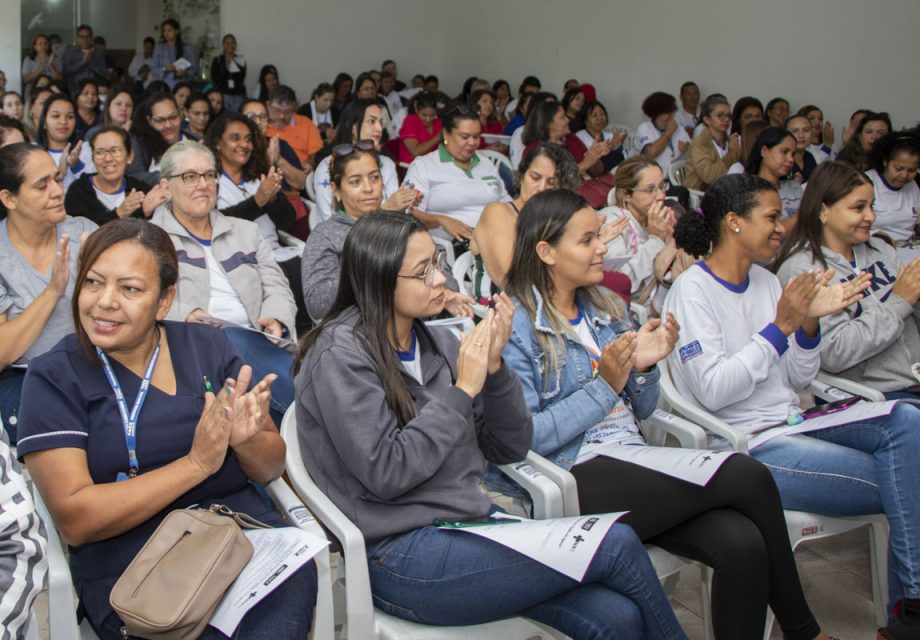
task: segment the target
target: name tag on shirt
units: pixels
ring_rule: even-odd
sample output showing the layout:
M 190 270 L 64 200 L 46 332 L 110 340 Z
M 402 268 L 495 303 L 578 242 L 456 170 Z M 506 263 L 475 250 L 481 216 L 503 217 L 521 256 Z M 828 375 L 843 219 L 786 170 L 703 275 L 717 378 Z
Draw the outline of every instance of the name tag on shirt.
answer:
M 702 355 L 703 352 L 699 341 L 696 340 L 688 344 L 679 348 L 679 355 L 682 363 L 686 363 L 696 357 Z

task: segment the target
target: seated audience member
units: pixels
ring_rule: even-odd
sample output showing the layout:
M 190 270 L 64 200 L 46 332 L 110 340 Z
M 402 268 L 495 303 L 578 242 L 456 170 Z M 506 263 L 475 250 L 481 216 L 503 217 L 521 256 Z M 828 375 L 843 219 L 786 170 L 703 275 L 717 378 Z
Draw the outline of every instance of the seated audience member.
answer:
M 388 72 L 383 72 L 381 75 L 378 97 L 384 101 L 387 109 L 392 119 L 403 107 L 403 100 L 399 93 L 395 88 L 395 78 Z
M 35 614 L 32 608 L 38 595 L 45 589 L 48 570 L 46 528 L 35 508 L 30 488 L 11 449 L 8 435 L 4 429 L 0 429 L 0 475 L 3 491 L 0 500 L 0 511 L 4 516 L 4 527 L 0 532 L 0 580 L 6 586 L 3 598 L 0 602 L 0 624 L 9 638 L 27 638 L 30 622 Z
M 817 161 L 809 150 L 812 138 L 811 125 L 810 121 L 805 116 L 791 116 L 785 124 L 785 129 L 793 135 L 796 145 L 794 153 L 794 164 L 789 175 L 795 180 L 803 184 L 807 183 L 811 174 L 817 165 Z
M 873 205 L 877 218 L 872 230 L 882 232 L 899 244 L 909 240 L 917 235 L 916 228 L 920 214 L 920 189 L 916 181 L 920 164 L 920 138 L 916 134 L 905 132 L 894 132 L 876 140 L 870 154 L 871 169 L 865 173 L 874 186 L 875 197 Z
M 287 231 L 294 225 L 296 214 L 287 197 L 282 192 L 283 174 L 269 163 L 266 141 L 253 121 L 235 112 L 229 112 L 218 118 L 208 130 L 204 143 L 214 154 L 220 174 L 218 185 L 217 208 L 225 215 L 254 221 L 264 243 L 270 248 L 275 259 L 280 264 L 299 259 L 300 251 L 297 247 L 284 247 L 280 244 L 278 230 Z M 289 269 L 299 271 L 299 263 Z M 282 267 L 286 273 L 290 270 Z
M 803 192 L 802 184 L 788 177 L 794 165 L 794 154 L 796 147 L 796 141 L 793 135 L 785 129 L 769 126 L 761 132 L 755 141 L 748 158 L 746 166 L 746 173 L 763 178 L 778 192 L 782 202 L 781 219 L 791 218 L 788 224 L 793 224 L 798 211 Z
M 415 160 L 410 166 L 405 177 L 404 186 L 411 186 L 420 192 L 420 201 L 412 213 L 439 237 L 465 243 L 470 239 L 484 207 L 491 202 L 511 200 L 495 166 L 477 154 L 480 136 L 480 123 L 478 115 L 464 104 L 450 109 L 445 115 L 441 133 L 443 142 L 437 149 Z
M 749 122 L 764 119 L 763 106 L 761 102 L 756 98 L 749 96 L 745 96 L 735 102 L 732 109 L 732 123 L 731 132 L 736 133 L 743 132 L 744 128 Z
M 161 41 L 155 46 L 153 54 L 153 65 L 151 69 L 151 75 L 156 79 L 164 81 L 171 89 L 178 81 L 194 79 L 198 74 L 197 58 L 193 46 L 182 41 L 180 24 L 177 20 L 170 18 L 163 21 L 161 25 Z
M 691 139 L 694 137 L 694 130 L 701 121 L 700 106 L 700 91 L 698 86 L 695 82 L 689 81 L 682 84 L 680 88 L 679 97 L 681 105 L 676 114 L 675 118 L 679 126 L 683 127 Z
M 518 217 L 523 207 L 531 197 L 547 189 L 558 188 L 574 191 L 580 187 L 581 181 L 578 169 L 571 155 L 561 146 L 550 143 L 539 143 L 528 151 L 514 174 L 514 179 L 517 195 L 513 200 L 494 202 L 485 207 L 470 239 L 470 249 L 475 258 L 474 299 L 487 302 L 491 296 L 503 288 L 513 255 L 515 232 Z
M 805 117 L 809 120 L 812 130 L 812 138 L 808 150 L 818 163 L 831 159 L 835 159 L 836 153 L 834 146 L 835 138 L 834 129 L 830 122 L 825 122 L 822 110 L 815 105 L 806 105 L 799 109 L 796 115 Z
M 505 113 L 511 98 L 510 84 L 505 79 L 499 79 L 494 82 L 491 87 L 493 95 L 495 98 L 495 111 L 503 127 L 507 126 L 508 120 Z
M 265 102 L 268 100 L 270 93 L 280 84 L 279 75 L 277 69 L 274 65 L 268 64 L 263 66 L 260 70 L 258 81 L 251 88 L 249 94 L 249 98 Z
M 849 307 L 820 319 L 822 369 L 885 392 L 888 396 L 920 399 L 918 381 L 911 372 L 912 365 L 920 359 L 920 328 L 915 314 L 920 294 L 920 258 L 914 260 L 902 273 L 897 251 L 883 240 L 870 236 L 877 218 L 872 202 L 878 200 L 872 181 L 846 163 L 831 161 L 819 166 L 814 172 L 802 201 L 798 222 L 774 262 L 774 269 L 782 284 L 806 271 L 834 269 L 834 280 L 842 282 L 858 277 L 861 272 L 868 272 L 872 277 L 868 295 Z
M 178 105 L 175 98 L 167 93 L 156 93 L 145 100 L 136 110 L 132 118 L 131 130 L 133 159 L 128 166 L 127 174 L 147 184 L 152 187 L 160 182 L 160 164 L 162 157 L 168 148 L 184 138 L 180 126 L 181 119 Z
M 75 103 L 76 107 L 76 127 L 74 136 L 76 140 L 84 140 L 87 132 L 92 128 L 100 124 L 102 119 L 99 100 L 98 87 L 96 81 L 89 79 L 83 79 L 77 83 Z
M 619 165 L 616 172 L 615 206 L 602 209 L 600 213 L 611 228 L 603 227 L 601 239 L 608 245 L 607 258 L 629 257 L 629 261 L 616 268 L 629 277 L 632 300 L 644 306 L 654 302 L 654 309 L 660 309 L 667 287 L 693 260 L 676 247 L 673 236 L 676 219 L 675 211 L 666 202 L 667 183 L 659 166 L 647 156 L 633 156 Z
M 769 123 L 763 119 L 749 121 L 744 127 L 741 133 L 741 154 L 738 162 L 734 163 L 729 169 L 727 173 L 732 174 L 744 173 L 746 164 L 754 144 L 762 131 L 769 127 Z
M 648 156 L 655 159 L 666 176 L 673 161 L 683 158 L 689 146 L 691 139 L 675 119 L 677 108 L 676 100 L 672 95 L 662 92 L 654 92 L 644 99 L 641 110 L 649 119 L 638 126 L 634 143 L 636 153 Z
M 21 96 L 18 92 L 12 91 L 8 91 L 2 95 L 2 108 L 0 112 L 7 116 L 18 120 L 22 120 L 24 111 L 23 101 Z
M 299 192 L 305 189 L 307 176 L 296 153 L 290 145 L 276 134 L 270 138 L 266 137 L 268 126 L 268 113 L 266 105 L 262 101 L 250 99 L 242 103 L 240 113 L 255 123 L 262 136 L 266 138 L 267 150 L 270 164 L 280 168 L 283 175 L 287 191 Z
M 331 84 L 324 82 L 318 85 L 312 92 L 310 102 L 297 112 L 310 119 L 317 128 L 324 142 L 330 143 L 334 128 L 331 108 L 335 94 Z
M 349 101 L 355 97 L 352 91 L 354 84 L 354 80 L 350 74 L 343 72 L 339 72 L 336 76 L 332 83 L 334 91 L 334 98 L 332 106 L 332 113 L 333 123 L 337 125 L 339 116 Z
M 375 99 L 377 96 L 377 84 L 373 77 L 368 73 L 362 73 L 355 79 L 355 87 L 354 98 L 369 99 Z
M 222 40 L 222 53 L 213 58 L 211 66 L 211 81 L 222 94 L 228 110 L 237 111 L 246 95 L 245 80 L 247 67 L 245 57 L 237 53 L 237 42 L 234 34 L 225 34 Z
M 508 154 L 508 145 L 502 142 L 489 142 L 485 139 L 485 135 L 504 135 L 503 128 L 495 108 L 494 94 L 488 89 L 478 89 L 471 94 L 469 104 L 479 115 L 480 119 L 482 136 L 480 140 L 480 149 L 488 149 L 497 151 L 504 154 Z
M 84 140 L 88 141 L 102 128 L 115 126 L 129 132 L 134 105 L 134 100 L 128 88 L 121 87 L 112 90 L 103 107 L 101 123 L 87 131 Z M 97 171 L 93 161 L 92 147 L 88 144 L 84 144 L 81 150 L 81 160 L 85 165 L 84 173 L 93 173 Z
M 49 88 L 36 88 L 31 96 L 26 103 L 24 115 L 22 120 L 28 137 L 33 140 L 36 139 L 38 127 L 41 120 L 41 115 L 46 102 L 55 93 Z
M 573 135 L 581 142 L 585 149 L 589 149 L 592 145 L 606 141 L 611 141 L 611 151 L 599 160 L 605 173 L 611 173 L 624 159 L 624 151 L 623 144 L 626 138 L 626 131 L 616 128 L 612 133 L 606 130 L 609 120 L 607 110 L 602 103 L 596 101 L 586 102 L 584 109 L 584 127 Z
M 209 125 L 216 117 L 207 96 L 201 93 L 191 93 L 184 103 L 184 108 L 185 118 L 182 125 L 182 130 L 186 137 L 195 141 L 199 141 L 203 140 Z
M 67 308 L 74 288 L 71 282 L 82 233 L 95 230 L 96 225 L 85 218 L 67 216 L 64 207 L 64 191 L 56 178 L 58 167 L 45 151 L 28 143 L 17 143 L 0 148 L 0 289 L 0 415 L 12 443 L 16 443 L 21 388 L 26 366 L 35 357 L 45 352 L 73 329 Z
M 527 93 L 535 94 L 540 92 L 542 88 L 540 80 L 534 76 L 526 76 L 522 81 L 519 86 L 516 98 L 510 101 L 507 106 L 505 112 L 506 116 L 510 119 L 517 109 L 520 99 Z
M 400 143 L 399 152 L 399 162 L 406 163 L 412 163 L 416 157 L 425 155 L 438 146 L 441 140 L 442 119 L 438 116 L 437 101 L 435 97 L 421 92 L 411 100 L 411 104 L 414 108 L 405 118 L 399 132 Z
M 887 113 L 866 112 L 860 119 L 848 141 L 838 155 L 838 160 L 849 163 L 859 170 L 865 172 L 872 168 L 869 156 L 875 142 L 892 131 L 891 121 Z
M 25 379 L 22 437 L 18 450 L 70 550 L 70 562 L 81 605 L 97 635 L 108 640 L 123 638 L 123 622 L 109 605 L 109 595 L 118 578 L 171 509 L 219 504 L 274 526 L 283 526 L 279 515 L 262 501 L 253 483 L 267 483 L 284 473 L 284 444 L 267 412 L 272 376 L 256 378 L 222 332 L 205 326 L 163 321 L 174 299 L 179 269 L 175 250 L 164 230 L 140 220 L 125 219 L 107 224 L 87 239 L 76 276 L 72 322 L 76 331 L 33 362 Z M 277 587 L 244 616 L 235 634 L 247 638 L 303 638 L 309 631 L 317 588 L 315 566 L 310 562 Z M 137 397 L 137 447 L 125 450 L 127 399 Z M 207 629 L 201 638 L 226 638 L 214 629 Z M 208 380 L 220 391 L 215 397 Z
M 345 242 L 340 289 L 327 318 L 301 341 L 296 374 L 298 434 L 308 469 L 316 482 L 359 528 L 366 541 L 371 588 L 376 601 L 387 613 L 431 625 L 471 625 L 519 614 L 549 625 L 576 639 L 595 635 L 606 637 L 684 638 L 645 551 L 630 528 L 616 523 L 610 528 L 581 581 L 570 579 L 538 562 L 482 537 L 434 527 L 433 520 L 464 521 L 483 518 L 498 510 L 480 490 L 486 461 L 503 464 L 525 457 L 533 430 L 518 378 L 502 361 L 502 350 L 510 335 L 513 308 L 506 296 L 498 297 L 495 310 L 461 343 L 442 328 L 427 328 L 420 320 L 442 311 L 445 280 L 434 244 L 422 223 L 402 214 L 383 212 L 368 216 L 356 224 Z M 372 501 L 361 498 L 370 492 L 378 498 Z
M 347 105 L 341 116 L 336 135 L 331 144 L 333 150 L 340 147 L 342 152 L 359 144 L 370 145 L 380 155 L 383 132 L 383 107 L 374 99 L 356 98 Z M 400 188 L 395 164 L 390 158 L 384 155 L 377 156 L 381 176 L 384 202 L 377 206 L 389 210 L 404 211 L 416 201 L 416 191 L 408 187 Z M 324 220 L 337 214 L 330 176 L 330 168 L 334 155 L 329 155 L 318 164 L 313 176 L 314 186 L 319 213 Z
M 569 131 L 574 134 L 584 128 L 584 118 L 583 111 L 586 101 L 585 95 L 579 85 L 565 91 L 561 101 L 565 114 L 569 121 Z
M 690 254 L 701 255 L 712 248 L 708 258 L 687 270 L 673 285 L 665 308 L 683 321 L 676 349 L 668 356 L 670 372 L 679 392 L 744 434 L 778 425 L 794 424 L 802 418 L 797 391 L 806 387 L 819 370 L 822 339 L 818 321 L 858 302 L 871 279 L 867 273 L 845 283 L 827 285 L 834 273 L 806 272 L 781 287 L 777 277 L 755 263 L 772 260 L 782 238 L 782 203 L 772 184 L 753 175 L 726 176 L 712 185 L 702 200 L 703 216 L 683 216 L 677 234 Z M 897 402 L 888 415 L 846 422 L 846 413 L 838 414 L 841 424 L 796 435 L 781 435 L 755 446 L 749 453 L 772 471 L 785 508 L 838 516 L 885 513 L 890 527 L 890 605 L 904 599 L 879 637 L 898 640 L 916 638 L 920 629 L 920 575 L 920 547 L 912 538 L 920 528 L 920 489 L 912 460 L 920 446 L 920 412 L 912 405 Z M 724 447 L 724 441 L 710 440 L 713 447 Z
M 277 135 L 288 143 L 295 151 L 301 163 L 303 169 L 309 173 L 313 168 L 312 156 L 323 147 L 323 143 L 319 131 L 314 123 L 308 118 L 296 114 L 295 110 L 297 105 L 296 96 L 292 89 L 284 85 L 280 85 L 271 92 L 267 104 L 269 119 L 269 125 L 266 134 L 269 138 Z
M 84 144 L 88 146 L 94 162 L 94 174 L 85 173 L 69 187 L 65 199 L 65 209 L 70 216 L 82 216 L 100 225 L 112 220 L 126 217 L 149 218 L 157 207 L 166 200 L 165 191 L 158 185 L 152 188 L 145 183 L 125 174 L 132 157 L 131 138 L 125 129 L 115 126 L 98 129 Z
M 524 126 L 529 110 L 533 103 L 534 93 L 524 93 L 517 101 L 516 109 L 509 115 L 504 131 L 505 135 L 513 135 L 516 131 Z
M 0 147 L 23 142 L 29 142 L 22 121 L 13 119 L 7 115 L 0 114 Z
M 185 106 L 188 99 L 194 91 L 190 83 L 186 82 L 180 82 L 175 85 L 171 91 L 179 108 L 179 113 L 184 123 L 186 117 Z M 157 86 L 152 83 L 148 87 L 147 96 L 151 95 L 150 90 L 151 86 Z M 165 85 L 162 91 L 169 92 L 168 85 Z
M 223 114 L 226 110 L 223 101 L 223 95 L 221 91 L 215 87 L 210 87 L 205 94 L 211 108 L 211 112 L 215 118 Z
M 580 510 L 587 514 L 629 510 L 625 520 L 644 542 L 658 545 L 715 567 L 719 588 L 713 592 L 712 609 L 716 639 L 755 638 L 762 633 L 768 603 L 777 608 L 785 637 L 824 638 L 805 600 L 789 542 L 779 494 L 766 468 L 746 455 L 732 456 L 705 487 L 694 487 L 661 472 L 602 455 L 604 445 L 646 446 L 636 421 L 653 413 L 658 399 L 658 362 L 672 350 L 680 330 L 673 316 L 648 322 L 636 334 L 619 299 L 597 288 L 603 277 L 598 260 L 605 254 L 598 217 L 583 198 L 569 191 L 549 190 L 535 196 L 526 205 L 516 229 L 514 257 L 507 284 L 516 306 L 510 340 L 502 353 L 506 364 L 518 374 L 533 421 L 532 449 L 572 472 L 577 482 Z
M 427 75 L 425 79 L 424 85 L 422 89 L 423 93 L 434 96 L 436 101 L 437 107 L 440 111 L 445 108 L 451 100 L 449 96 L 439 89 L 439 78 L 435 75 Z
M 841 143 L 844 146 L 851 140 L 859 125 L 863 117 L 873 111 L 869 109 L 857 109 L 850 116 L 847 126 L 842 129 L 841 136 Z
M 727 174 L 729 169 L 741 157 L 741 137 L 738 133 L 730 134 L 731 115 L 730 106 L 727 100 L 721 97 L 708 97 L 700 107 L 701 120 L 705 127 L 691 142 L 687 156 L 683 185 L 691 189 L 703 191 L 715 180 Z
M 179 283 L 175 301 L 169 310 L 169 319 L 223 325 L 228 337 L 247 362 L 251 362 L 257 379 L 272 373 L 279 375 L 272 388 L 271 412 L 277 423 L 293 399 L 293 390 L 290 378 L 291 355 L 277 345 L 278 339 L 295 336 L 295 302 L 288 282 L 254 223 L 222 214 L 216 209 L 219 174 L 213 154 L 206 146 L 184 140 L 170 148 L 163 157 L 161 184 L 172 200 L 155 212 L 151 222 L 165 229 L 182 258 L 179 269 Z
M 789 103 L 785 98 L 777 97 L 772 99 L 767 103 L 764 114 L 771 126 L 779 128 L 784 128 L 785 124 L 789 117 L 790 109 Z
M 31 44 L 23 60 L 21 70 L 21 81 L 24 89 L 40 77 L 44 75 L 55 80 L 63 80 L 63 74 L 61 58 L 52 51 L 50 40 L 46 34 L 37 33 L 32 37 Z
M 56 94 L 48 98 L 43 108 L 36 136 L 36 144 L 48 152 L 59 167 L 59 177 L 65 190 L 85 171 L 85 165 L 79 160 L 83 142 L 75 138 L 76 110 L 72 101 L 63 94 Z

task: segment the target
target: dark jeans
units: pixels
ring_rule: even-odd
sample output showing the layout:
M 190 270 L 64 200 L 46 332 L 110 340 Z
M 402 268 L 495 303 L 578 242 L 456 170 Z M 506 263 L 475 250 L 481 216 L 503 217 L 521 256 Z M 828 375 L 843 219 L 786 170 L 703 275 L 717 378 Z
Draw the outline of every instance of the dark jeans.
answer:
M 787 640 L 808 640 L 819 634 L 819 628 L 804 598 L 788 538 L 779 492 L 768 470 L 749 456 L 738 454 L 727 460 L 705 488 L 643 467 L 611 458 L 598 457 L 571 469 L 577 481 L 581 512 L 587 514 L 630 510 L 620 521 L 633 527 L 643 542 L 654 544 L 678 555 L 699 561 L 714 569 L 712 589 L 712 616 L 715 635 L 721 640 L 762 637 L 767 603 L 772 608 Z
M 235 640 L 302 640 L 306 638 L 310 630 L 318 590 L 315 564 L 311 561 L 291 576 L 245 615 L 231 638 Z M 122 640 L 121 628 L 124 623 L 114 611 L 105 620 L 101 628 L 93 628 L 101 640 Z M 206 640 L 221 640 L 229 637 L 212 627 L 208 626 L 199 638 Z

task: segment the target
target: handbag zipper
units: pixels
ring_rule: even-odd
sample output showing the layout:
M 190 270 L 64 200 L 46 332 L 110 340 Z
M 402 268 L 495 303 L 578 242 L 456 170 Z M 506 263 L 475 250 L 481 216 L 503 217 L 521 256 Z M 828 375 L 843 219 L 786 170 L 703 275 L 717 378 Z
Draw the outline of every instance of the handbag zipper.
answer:
M 187 529 L 173 544 L 168 550 L 161 555 L 156 564 L 151 567 L 144 579 L 139 582 L 134 591 L 131 597 L 136 597 L 148 577 L 166 557 L 169 554 L 186 538 L 192 534 Z

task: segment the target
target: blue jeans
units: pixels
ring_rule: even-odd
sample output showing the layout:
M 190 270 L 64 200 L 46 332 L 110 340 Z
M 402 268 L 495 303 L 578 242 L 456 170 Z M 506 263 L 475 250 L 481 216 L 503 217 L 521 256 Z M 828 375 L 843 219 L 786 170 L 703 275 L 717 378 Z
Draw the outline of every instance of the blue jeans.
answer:
M 11 445 L 15 445 L 17 441 L 17 414 L 19 409 L 22 385 L 27 370 L 19 368 L 8 368 L 0 372 L 0 416 L 2 416 L 2 425 L 7 431 Z
M 303 640 L 309 634 L 318 590 L 315 564 L 311 561 L 293 574 L 245 615 L 233 635 L 229 637 L 235 640 Z M 114 611 L 104 621 L 101 628 L 93 628 L 102 640 L 122 640 L 121 628 L 124 623 Z M 199 640 L 224 640 L 228 637 L 213 627 L 207 626 Z
M 375 605 L 385 612 L 412 621 L 441 626 L 478 624 L 514 615 L 522 615 L 558 629 L 576 640 L 627 639 L 653 638 L 660 639 L 685 638 L 656 576 L 645 549 L 632 529 L 623 524 L 614 524 L 608 532 L 581 583 L 503 546 L 473 534 L 427 526 L 368 545 L 367 552 L 371 587 Z
M 280 426 L 283 415 L 294 399 L 294 390 L 291 372 L 293 355 L 274 344 L 266 336 L 253 331 L 231 327 L 227 327 L 223 330 L 241 356 L 244 362 L 252 367 L 254 384 L 270 373 L 275 373 L 278 377 L 271 387 L 271 414 L 276 424 Z
M 920 449 L 920 410 L 909 404 L 898 403 L 890 415 L 816 431 L 803 435 L 777 437 L 755 449 L 751 455 L 769 467 L 779 489 L 784 508 L 819 513 L 832 516 L 849 516 L 885 513 L 890 526 L 889 547 L 889 604 L 903 597 L 920 599 L 920 469 L 915 462 Z

